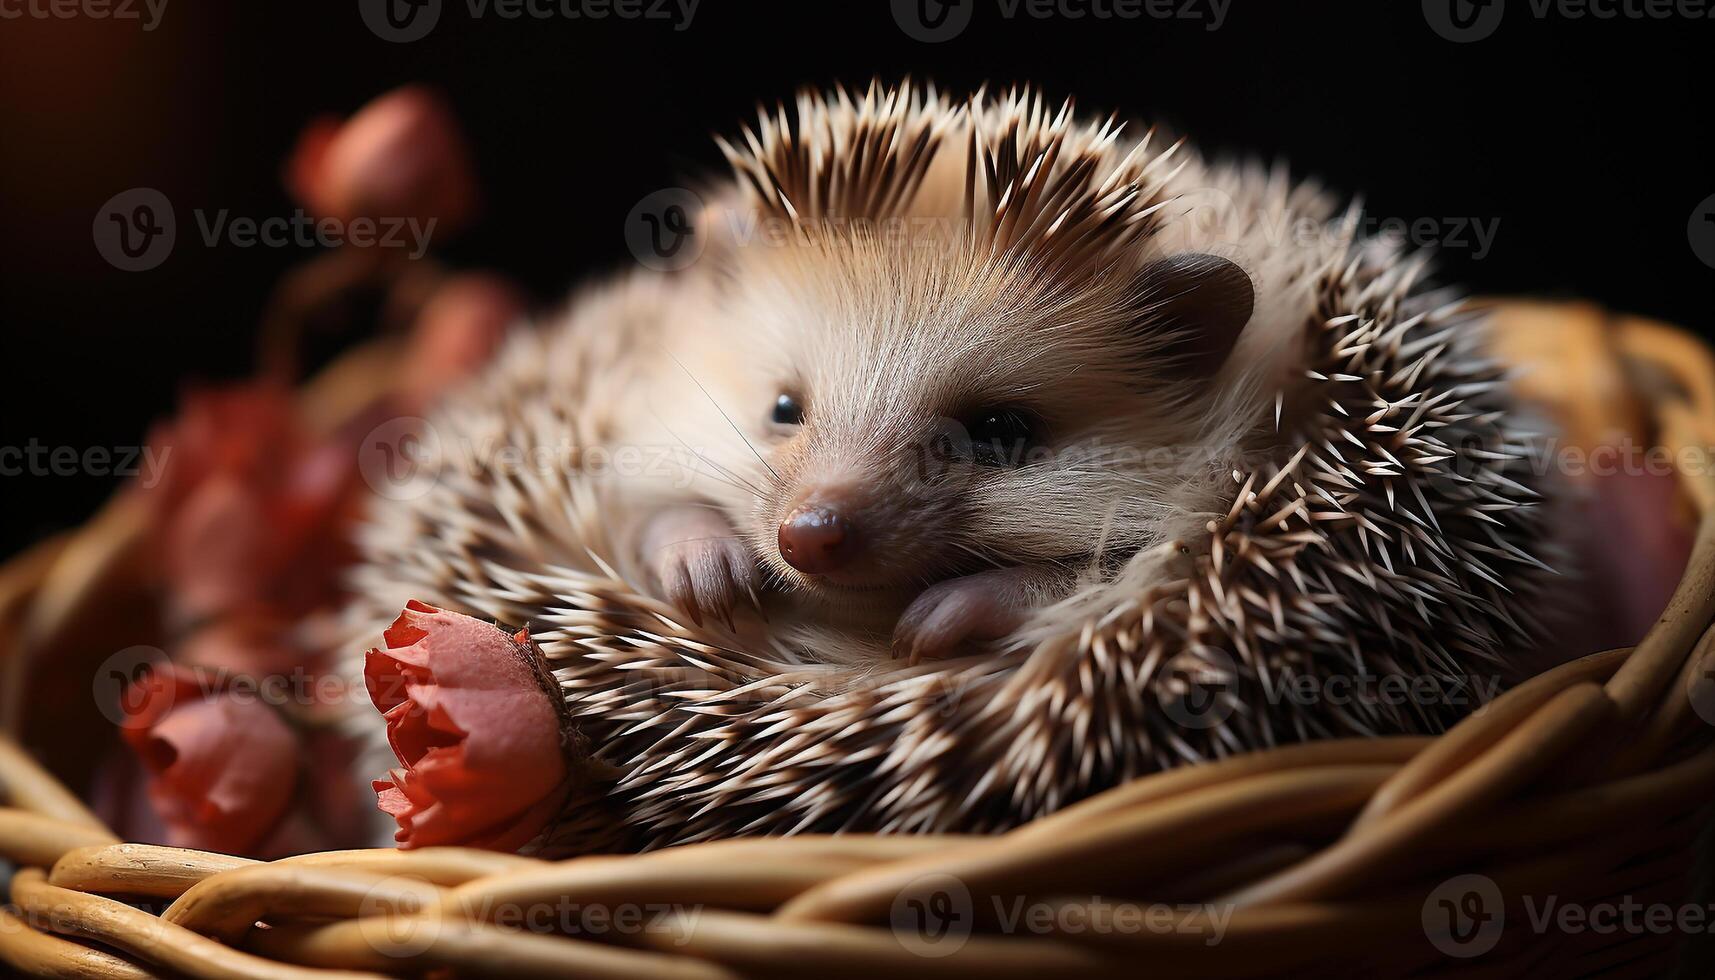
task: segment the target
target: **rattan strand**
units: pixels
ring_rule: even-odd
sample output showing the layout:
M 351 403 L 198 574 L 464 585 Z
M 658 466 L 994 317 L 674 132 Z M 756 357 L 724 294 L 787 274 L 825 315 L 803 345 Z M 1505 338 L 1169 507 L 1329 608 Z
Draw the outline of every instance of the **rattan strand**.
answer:
M 198 977 L 340 977 L 448 969 L 460 975 L 569 977 L 952 976 L 1134 975 L 1139 962 L 1160 973 L 1194 970 L 1232 976 L 1324 971 L 1392 973 L 1445 966 L 1423 935 L 1424 895 L 1452 874 L 1481 871 L 1508 897 L 1550 892 L 1593 902 L 1621 894 L 1681 901 L 1690 847 L 1706 823 L 1715 771 L 1715 728 L 1699 719 L 1688 695 L 1715 661 L 1715 478 L 1682 473 L 1682 483 L 1701 517 L 1692 560 L 1658 624 L 1637 646 L 1569 662 L 1520 685 L 1442 737 L 1319 742 L 1255 753 L 1136 780 L 1002 837 L 823 837 L 715 842 L 638 856 L 546 861 L 451 848 L 330 852 L 264 863 L 217 854 L 118 842 L 71 793 L 0 736 L 0 855 L 26 868 L 13 879 L 14 909 L 0 912 L 0 962 L 25 974 L 130 979 L 161 969 Z M 135 514 L 116 504 L 80 532 L 0 570 L 0 639 L 65 637 L 76 612 L 100 601 L 99 584 L 135 539 Z M 1655 323 L 1614 324 L 1604 345 L 1673 378 L 1681 394 L 1660 393 L 1654 411 L 1663 444 L 1675 449 L 1715 444 L 1715 361 L 1700 343 Z M 1537 972 L 1654 976 L 1670 961 L 1672 936 L 1512 936 L 1481 961 L 1457 964 L 1467 976 Z M 656 927 L 602 941 L 510 929 L 501 910 L 564 902 L 673 906 Z M 1203 902 L 1221 894 L 1231 918 L 1217 944 L 1196 930 L 1066 930 L 1057 924 L 1097 912 L 1100 899 Z M 894 929 L 898 909 L 951 878 L 970 893 L 974 932 L 952 957 L 925 956 Z M 1047 932 L 1001 935 L 991 899 L 1027 899 L 1056 913 Z M 116 898 L 170 902 L 159 917 Z

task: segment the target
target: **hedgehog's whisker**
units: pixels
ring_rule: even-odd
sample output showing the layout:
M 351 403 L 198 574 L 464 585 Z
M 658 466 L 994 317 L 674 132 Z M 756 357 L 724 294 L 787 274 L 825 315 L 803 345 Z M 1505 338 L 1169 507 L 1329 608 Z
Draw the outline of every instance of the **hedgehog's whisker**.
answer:
M 713 468 L 726 479 L 718 478 L 716 474 L 708 473 L 679 464 L 681 469 L 690 472 L 693 477 L 701 475 L 738 490 L 745 491 L 765 502 L 769 499 L 766 494 L 748 481 L 744 480 L 734 472 L 711 459 L 691 445 L 657 414 L 652 413 L 665 430 L 696 458 Z
M 748 482 L 744 482 L 716 463 L 699 454 L 700 459 L 722 472 L 714 473 L 705 472 L 695 468 L 680 466 L 694 477 L 700 476 L 736 490 L 750 494 L 760 500 L 767 501 L 767 496 Z
M 702 383 L 674 354 L 667 350 L 668 355 L 696 385 L 744 444 L 767 470 L 775 481 L 775 485 L 779 485 L 782 481 L 779 475 L 745 435 Z
M 699 476 L 743 492 L 748 493 L 763 501 L 768 499 L 764 493 L 726 468 L 695 449 L 675 434 L 675 438 L 690 452 L 702 462 L 713 468 L 717 472 L 707 472 L 695 467 L 677 464 L 680 470 L 689 474 L 694 478 Z
M 685 538 L 667 542 L 658 547 L 656 551 L 663 551 L 670 547 L 702 541 L 721 540 L 733 540 L 741 538 L 736 534 L 728 535 L 710 535 Z

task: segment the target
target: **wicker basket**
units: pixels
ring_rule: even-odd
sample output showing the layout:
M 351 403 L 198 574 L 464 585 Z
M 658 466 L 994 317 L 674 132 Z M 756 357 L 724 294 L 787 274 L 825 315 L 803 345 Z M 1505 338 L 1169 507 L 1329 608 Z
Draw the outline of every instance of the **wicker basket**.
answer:
M 1681 468 L 1681 484 L 1699 519 L 1693 554 L 1676 594 L 1642 643 L 1565 664 L 1522 684 L 1442 737 L 1353 739 L 1280 748 L 1140 779 L 1001 837 L 808 837 L 717 842 L 639 855 L 551 862 L 459 849 L 339 851 L 266 862 L 119 841 L 47 771 L 0 736 L 0 855 L 19 866 L 0 925 L 0 961 L 26 973 L 66 976 L 324 977 L 450 970 L 454 975 L 698 977 L 745 975 L 1212 975 L 1472 972 L 1499 975 L 1663 975 L 1687 955 L 1687 931 L 1706 931 L 1693 868 L 1715 785 L 1715 478 L 1705 465 Z M 1574 433 L 1619 424 L 1674 450 L 1715 446 L 1715 360 L 1698 341 L 1654 322 L 1610 319 L 1587 307 L 1505 307 L 1499 314 L 1501 349 L 1558 370 L 1559 411 Z M 76 704 L 45 689 L 86 687 L 104 626 L 148 599 L 125 587 L 140 521 L 121 501 L 74 535 L 39 546 L 0 571 L 0 720 L 17 732 L 27 659 L 69 668 L 31 673 L 30 702 Z M 337 417 L 364 375 L 358 357 L 307 395 L 326 417 Z M 88 769 L 60 740 L 38 737 L 50 768 L 68 776 Z M 100 721 L 71 714 L 53 719 L 61 731 Z

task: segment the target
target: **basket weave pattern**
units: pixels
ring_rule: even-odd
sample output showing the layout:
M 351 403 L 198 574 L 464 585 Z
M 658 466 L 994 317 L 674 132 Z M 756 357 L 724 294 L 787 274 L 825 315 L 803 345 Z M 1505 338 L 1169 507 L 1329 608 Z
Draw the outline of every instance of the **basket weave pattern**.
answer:
M 1500 975 L 1658 975 L 1673 966 L 1683 935 L 1677 931 L 1533 928 L 1543 897 L 1584 908 L 1606 902 L 1685 903 L 1694 850 L 1715 794 L 1715 718 L 1700 718 L 1715 669 L 1715 476 L 1704 466 L 1680 478 L 1699 519 L 1692 560 L 1658 623 L 1637 646 L 1574 660 L 1525 682 L 1439 738 L 1344 739 L 1275 749 L 1142 778 L 1002 836 L 826 836 L 720 841 L 625 857 L 588 857 L 556 862 L 452 848 L 331 852 L 267 862 L 120 841 L 36 762 L 0 736 L 0 857 L 15 864 L 10 908 L 0 911 L 0 962 L 25 973 L 59 976 L 333 977 L 450 970 L 457 975 L 650 977 L 942 975 L 1260 975 L 1459 970 Z M 1656 324 L 1561 313 L 1565 354 L 1644 366 L 1658 382 L 1641 391 L 1655 440 L 1672 451 L 1715 445 L 1715 360 L 1696 340 Z M 79 534 L 21 557 L 0 574 L 1 701 L 21 697 L 19 649 L 99 594 L 100 520 Z M 1473 911 L 1459 881 L 1478 875 L 1494 897 Z M 1504 920 L 1476 956 L 1466 931 Z M 1142 915 L 1122 928 L 1116 908 Z

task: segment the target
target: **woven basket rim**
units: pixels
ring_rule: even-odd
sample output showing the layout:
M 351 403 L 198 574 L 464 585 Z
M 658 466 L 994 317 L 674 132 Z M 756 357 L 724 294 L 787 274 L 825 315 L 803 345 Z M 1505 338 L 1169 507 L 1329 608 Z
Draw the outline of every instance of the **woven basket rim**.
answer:
M 1141 778 L 1001 836 L 859 836 L 734 839 L 631 856 L 548 861 L 453 848 L 329 852 L 267 862 L 117 840 L 83 804 L 13 743 L 0 735 L 0 856 L 18 865 L 10 908 L 0 911 L 0 961 L 24 973 L 133 978 L 161 968 L 196 975 L 332 976 L 434 969 L 531 975 L 726 976 L 813 970 L 1014 975 L 1077 971 L 1123 975 L 1145 962 L 1156 971 L 1254 975 L 1327 968 L 1427 969 L 1449 963 L 1427 924 L 1436 888 L 1469 873 L 1488 879 L 1509 914 L 1521 897 L 1550 892 L 1589 902 L 1620 894 L 1673 895 L 1715 784 L 1715 724 L 1701 723 L 1688 692 L 1715 664 L 1715 474 L 1681 471 L 1681 483 L 1699 518 L 1691 561 L 1659 621 L 1635 647 L 1576 659 L 1525 681 L 1439 738 L 1340 739 L 1271 749 Z M 36 548 L 0 569 L 0 684 L 21 693 L 18 649 L 59 633 L 100 594 L 100 579 L 135 541 L 135 507 L 121 498 L 80 532 Z M 1642 361 L 1675 383 L 1644 392 L 1662 445 L 1674 450 L 1715 445 L 1715 357 L 1691 336 L 1654 322 L 1607 319 L 1586 307 L 1555 307 L 1558 318 L 1598 318 L 1604 357 Z M 1654 975 L 1672 960 L 1675 936 L 1528 936 L 1513 928 L 1490 953 L 1464 964 L 1503 973 L 1547 968 Z M 652 928 L 573 936 L 520 931 L 508 911 L 567 905 L 666 910 Z M 1068 926 L 1101 913 L 1107 898 L 1162 910 L 1164 927 L 1128 931 Z M 1044 929 L 1007 928 L 986 912 L 1016 899 L 1047 910 Z M 938 937 L 920 927 L 949 898 L 962 917 Z M 1195 910 L 1225 911 L 1218 942 Z M 108 895 L 163 901 L 159 917 Z

